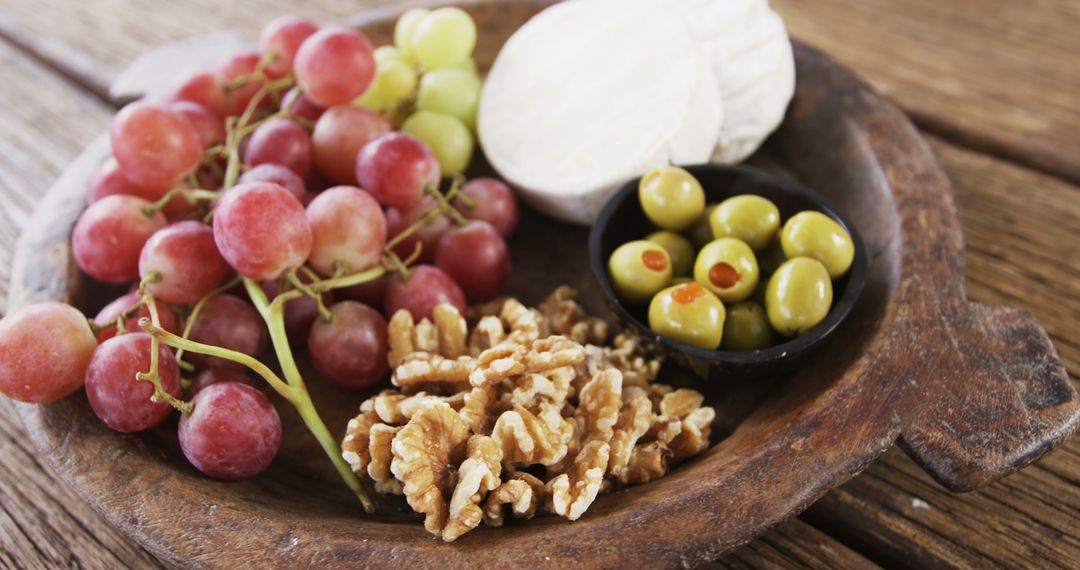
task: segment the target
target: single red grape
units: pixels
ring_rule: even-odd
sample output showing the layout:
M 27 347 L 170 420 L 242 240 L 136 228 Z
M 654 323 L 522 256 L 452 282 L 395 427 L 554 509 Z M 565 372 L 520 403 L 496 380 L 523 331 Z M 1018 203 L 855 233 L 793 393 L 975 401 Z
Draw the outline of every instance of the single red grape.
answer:
M 385 118 L 365 108 L 348 105 L 329 108 L 317 120 L 312 136 L 313 158 L 316 168 L 324 175 L 341 184 L 356 184 L 356 168 L 357 156 L 363 146 L 375 138 L 390 132 L 393 128 Z
M 253 182 L 238 185 L 229 190 L 217 204 L 213 221 L 214 236 L 219 250 L 232 267 L 243 275 L 259 281 L 278 278 L 284 271 L 301 266 L 311 253 L 312 233 L 303 207 L 297 198 L 279 185 L 266 182 Z
M 461 189 L 461 194 L 472 201 L 472 206 L 466 206 L 462 200 L 454 200 L 454 207 L 467 219 L 486 221 L 504 238 L 509 238 L 513 233 L 518 221 L 518 209 L 516 201 L 510 189 L 501 181 L 491 178 L 479 178 L 468 181 Z
M 352 301 L 342 301 L 331 307 L 332 318 L 328 321 L 317 320 L 312 327 L 308 339 L 309 350 L 316 368 L 334 384 L 342 388 L 358 390 L 370 388 L 386 376 L 388 369 L 386 355 L 388 348 L 387 341 L 386 320 L 374 309 L 366 305 Z
M 88 364 L 97 346 L 97 342 L 85 316 L 75 308 L 61 303 L 47 302 L 28 305 L 0 319 L 0 393 L 19 401 L 38 403 L 55 401 L 72 393 L 82 387 Z
M 156 298 L 169 303 L 184 304 L 193 304 L 223 284 L 232 273 L 232 269 L 219 252 L 216 246 L 212 228 L 198 221 L 182 221 L 167 226 L 155 233 L 147 242 L 142 250 L 139 261 L 139 271 L 141 279 L 145 279 L 153 272 L 160 276 L 159 280 L 147 282 L 146 287 Z
M 217 73 L 213 71 L 199 71 L 188 77 L 173 88 L 165 97 L 165 101 L 189 101 L 203 106 L 220 116 L 226 116 L 229 111 L 227 104 L 223 78 Z
M 224 86 L 225 110 L 222 116 L 240 115 L 245 111 L 251 101 L 266 81 L 253 75 L 261 58 L 261 54 L 257 52 L 244 52 L 233 56 L 218 67 L 216 71 L 220 77 Z M 262 105 L 269 104 L 269 100 L 264 98 Z
M 308 191 L 302 178 L 285 166 L 267 163 L 253 167 L 242 174 L 238 179 L 238 183 L 259 182 L 270 182 L 280 185 L 292 194 L 305 206 L 310 202 L 314 195 Z
M 244 155 L 244 162 L 251 167 L 263 164 L 279 164 L 290 169 L 302 178 L 306 176 L 310 169 L 312 150 L 311 137 L 308 131 L 292 120 L 282 118 L 268 121 L 257 128 L 247 143 Z
M 440 239 L 435 253 L 436 264 L 459 284 L 469 303 L 475 303 L 490 300 L 499 294 L 506 285 L 510 275 L 510 256 L 505 241 L 491 225 L 483 221 L 471 221 L 464 226 L 450 228 Z
M 372 45 L 366 36 L 352 29 L 341 27 L 327 27 L 308 37 L 299 48 L 294 61 L 294 71 L 298 83 L 313 102 L 324 107 L 346 104 L 358 97 L 366 90 L 374 76 L 375 68 Z
M 123 195 L 111 195 L 91 204 L 82 214 L 76 223 L 72 235 L 72 252 L 78 266 L 89 275 L 101 281 L 113 283 L 122 283 L 136 279 L 139 275 L 138 266 L 140 252 L 150 236 L 166 224 L 164 214 L 157 212 L 148 216 L 143 210 L 151 204 L 140 198 Z
M 387 289 L 385 300 L 384 313 L 389 318 L 400 309 L 408 309 L 416 321 L 430 317 L 434 307 L 441 303 L 448 303 L 456 307 L 464 315 L 466 308 L 466 301 L 464 293 L 457 283 L 444 271 L 434 266 L 426 265 L 418 265 L 410 268 L 410 278 L 404 279 L 398 275 L 391 276 Z
M 313 245 L 308 262 L 317 271 L 327 276 L 333 275 L 340 265 L 349 274 L 360 272 L 378 264 L 386 241 L 387 232 L 386 221 L 379 203 L 367 192 L 352 186 L 339 186 L 327 190 L 317 196 L 309 205 L 306 211 L 313 235 Z
M 292 72 L 293 63 L 296 53 L 303 41 L 313 34 L 318 31 L 318 26 L 311 22 L 299 17 L 286 15 L 273 20 L 262 29 L 259 40 L 259 46 L 268 61 L 264 68 L 266 74 L 272 78 L 281 78 Z
M 163 196 L 164 192 L 153 190 L 148 190 L 131 182 L 123 175 L 115 158 L 111 157 L 102 163 L 98 171 L 91 180 L 87 200 L 89 205 L 107 196 L 120 194 L 139 197 L 152 202 L 156 201 Z
M 194 127 L 203 150 L 208 149 L 225 141 L 226 135 L 224 120 L 221 116 L 203 105 L 188 101 L 176 101 L 168 104 L 169 108 L 183 116 Z
M 418 139 L 403 133 L 393 132 L 378 137 L 362 147 L 356 159 L 356 176 L 361 186 L 387 207 L 406 210 L 416 207 L 424 196 L 425 188 L 438 185 L 441 175 L 438 161 L 429 147 Z
M 178 436 L 182 451 L 191 464 L 208 476 L 228 480 L 242 479 L 256 475 L 268 467 L 279 451 L 282 431 L 279 415 L 265 394 L 250 386 L 234 382 L 211 384 L 196 394 L 192 401 L 194 406 L 191 414 L 180 418 Z
M 308 98 L 299 87 L 293 87 L 283 96 L 281 104 L 281 109 L 286 110 L 294 116 L 306 119 L 314 122 L 318 120 L 325 111 L 325 108 L 317 105 Z
M 418 229 L 396 244 L 393 250 L 400 258 L 404 259 L 412 255 L 418 242 L 422 247 L 418 261 L 422 263 L 429 263 L 434 262 L 436 248 L 439 240 L 446 231 L 451 227 L 452 223 L 447 216 L 440 214 L 424 222 Z M 416 207 L 404 212 L 394 209 L 387 210 L 385 214 L 387 222 L 388 234 L 392 238 L 409 228 L 432 210 L 438 208 L 438 202 L 433 196 L 425 196 L 421 203 Z
M 187 390 L 187 394 L 189 399 L 210 385 L 215 384 L 229 382 L 234 382 L 247 385 L 257 389 L 261 389 L 260 385 L 251 376 L 245 372 L 240 370 L 224 368 L 210 368 L 199 372 L 193 377 Z
M 191 329 L 190 339 L 205 344 L 218 346 L 255 357 L 265 350 L 269 342 L 267 329 L 261 317 L 254 307 L 241 298 L 227 294 L 220 294 L 209 299 L 204 305 Z M 242 365 L 216 357 L 187 352 L 185 356 L 198 368 L 224 368 L 243 369 Z
M 283 315 L 286 333 L 291 343 L 302 343 L 306 340 L 312 324 L 319 315 L 317 305 L 313 298 L 305 295 L 298 298 L 287 301 L 284 306 Z M 272 300 L 283 291 L 278 279 L 261 282 L 262 288 L 268 299 Z M 321 294 L 321 298 L 325 307 L 334 303 L 334 294 L 328 291 Z M 301 272 L 300 278 L 303 283 L 308 283 L 312 281 Z M 291 291 L 292 286 L 284 288 Z
M 336 294 L 340 298 L 359 302 L 378 309 L 382 309 L 385 295 L 388 284 L 388 278 L 384 276 L 364 283 L 336 290 Z
M 202 149 L 197 131 L 184 116 L 163 104 L 137 100 L 121 109 L 114 118 L 110 130 L 110 135 L 113 153 L 125 176 L 134 183 L 149 190 L 166 191 L 174 186 L 185 175 L 196 167 L 202 154 Z
M 86 392 L 91 407 L 97 416 L 113 430 L 127 433 L 141 431 L 156 426 L 165 420 L 173 409 L 169 404 L 162 402 L 153 402 L 154 387 L 151 382 L 136 380 L 136 374 L 150 372 L 152 341 L 150 335 L 140 332 L 113 337 L 99 346 L 93 354 L 86 372 Z M 164 391 L 175 397 L 181 397 L 179 370 L 172 351 L 168 346 L 160 343 L 158 372 Z
M 94 324 L 101 329 L 97 336 L 97 341 L 101 343 L 117 335 L 115 322 L 120 316 L 142 302 L 142 296 L 136 291 L 132 291 L 112 301 L 98 312 L 94 319 Z M 158 303 L 157 306 L 161 327 L 170 332 L 177 334 L 181 333 L 180 319 L 170 307 L 163 303 Z M 142 306 L 136 313 L 124 321 L 124 327 L 127 332 L 143 332 L 137 323 L 141 317 L 152 318 L 148 306 Z

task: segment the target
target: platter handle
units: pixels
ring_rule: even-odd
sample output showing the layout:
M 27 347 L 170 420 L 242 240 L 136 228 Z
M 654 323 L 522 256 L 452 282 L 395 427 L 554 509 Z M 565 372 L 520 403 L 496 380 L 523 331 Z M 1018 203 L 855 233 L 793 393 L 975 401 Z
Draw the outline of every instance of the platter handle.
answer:
M 1046 332 L 1030 312 L 1013 308 L 964 302 L 936 319 L 911 328 L 912 361 L 922 351 L 914 347 L 932 345 L 937 359 L 931 368 L 914 361 L 908 371 L 918 393 L 913 401 L 919 410 L 902 434 L 900 443 L 925 470 L 948 489 L 959 492 L 973 490 L 1024 467 L 1067 439 L 1080 426 L 1080 401 L 1064 367 Z

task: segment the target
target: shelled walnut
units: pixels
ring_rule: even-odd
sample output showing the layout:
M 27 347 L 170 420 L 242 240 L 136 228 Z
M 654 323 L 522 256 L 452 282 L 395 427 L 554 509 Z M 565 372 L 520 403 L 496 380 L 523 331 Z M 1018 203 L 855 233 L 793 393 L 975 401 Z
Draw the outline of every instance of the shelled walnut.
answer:
M 640 340 L 623 332 L 608 345 L 606 324 L 583 313 L 572 288 L 560 287 L 536 311 L 513 299 L 470 309 L 471 331 L 462 316 L 451 305 L 439 305 L 430 319 L 415 322 L 406 311 L 394 315 L 388 326 L 389 354 L 396 390 L 384 390 L 361 404 L 359 415 L 350 421 L 342 445 L 343 456 L 356 473 L 369 477 L 378 493 L 403 495 L 414 510 L 425 515 L 426 529 L 450 542 L 484 522 L 494 527 L 503 524 L 507 510 L 516 518 L 532 518 L 540 508 L 576 521 L 601 494 L 627 484 L 643 483 L 663 476 L 672 465 L 705 451 L 715 414 L 699 392 L 654 383 L 661 363 Z

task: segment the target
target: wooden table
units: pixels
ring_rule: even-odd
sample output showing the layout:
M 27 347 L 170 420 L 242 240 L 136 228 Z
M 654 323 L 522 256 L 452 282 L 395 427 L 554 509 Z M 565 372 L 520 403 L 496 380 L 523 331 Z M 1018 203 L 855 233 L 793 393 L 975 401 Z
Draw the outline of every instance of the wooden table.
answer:
M 900 104 L 915 120 L 950 176 L 962 211 L 968 249 L 967 292 L 973 300 L 1026 307 L 1035 312 L 1051 335 L 1075 383 L 1080 372 L 1080 137 L 1080 33 L 1080 3 L 1057 0 L 860 0 L 773 0 L 793 34 L 839 58 Z M 187 36 L 235 28 L 253 34 L 271 17 L 291 11 L 327 23 L 387 0 L 284 0 L 136 2 L 125 0 L 5 2 L 0 9 L 0 276 L 0 315 L 4 311 L 13 245 L 37 201 L 69 161 L 106 128 L 115 109 L 106 90 L 116 73 L 149 48 Z M 1080 565 L 1080 437 L 1022 472 L 976 492 L 956 496 L 941 489 L 899 450 L 893 449 L 864 474 L 826 496 L 799 517 L 783 523 L 718 562 L 719 566 L 746 567 L 998 566 L 1048 568 Z M 27 567 L 79 566 L 104 568 L 161 566 L 153 556 L 109 526 L 39 462 L 5 400 L 0 411 L 0 566 Z

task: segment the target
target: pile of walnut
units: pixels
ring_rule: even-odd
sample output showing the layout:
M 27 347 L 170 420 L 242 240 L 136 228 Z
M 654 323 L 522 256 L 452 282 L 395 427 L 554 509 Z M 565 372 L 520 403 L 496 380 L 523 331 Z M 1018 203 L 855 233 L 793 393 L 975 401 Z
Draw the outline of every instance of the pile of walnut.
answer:
M 500 527 L 507 508 L 516 518 L 530 518 L 541 508 L 576 521 L 600 494 L 621 485 L 647 482 L 665 475 L 670 466 L 706 450 L 715 413 L 698 392 L 654 383 L 660 360 L 650 359 L 631 336 L 619 335 L 611 346 L 605 346 L 606 323 L 585 316 L 572 289 L 561 286 L 535 311 L 513 299 L 476 308 L 478 321 L 469 334 L 463 315 L 450 305 L 439 305 L 430 320 L 415 323 L 407 311 L 399 311 L 389 322 L 389 358 L 396 390 L 386 390 L 361 404 L 360 414 L 349 422 L 342 446 L 343 456 L 356 473 L 369 475 L 379 493 L 403 494 L 414 511 L 425 514 L 426 529 L 450 542 L 484 522 Z

